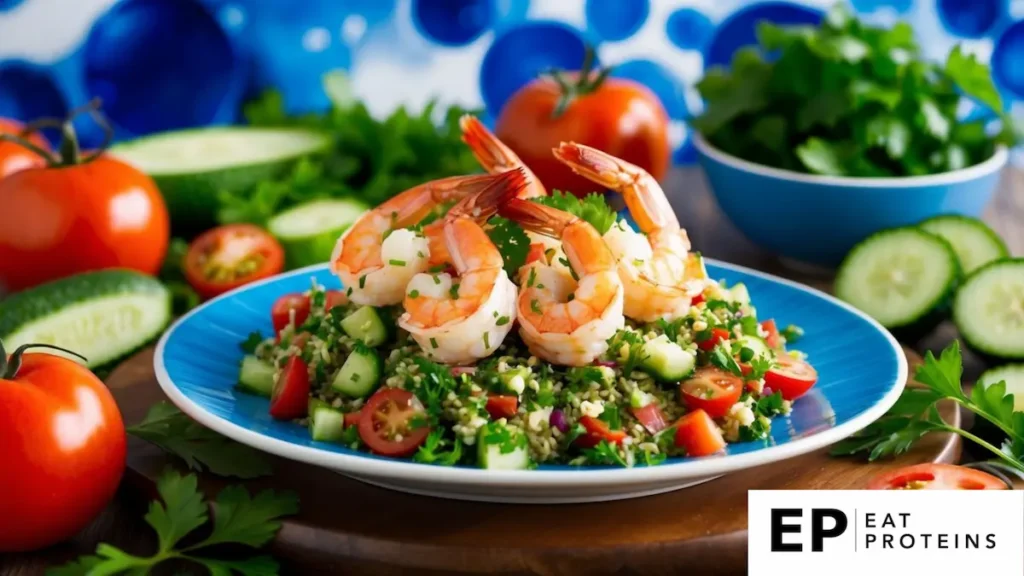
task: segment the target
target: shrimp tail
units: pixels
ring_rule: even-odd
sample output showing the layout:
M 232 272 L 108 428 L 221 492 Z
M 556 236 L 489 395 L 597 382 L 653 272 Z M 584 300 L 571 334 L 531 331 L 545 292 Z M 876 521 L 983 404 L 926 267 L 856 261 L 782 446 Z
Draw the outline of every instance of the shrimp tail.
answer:
M 503 205 L 500 211 L 501 215 L 517 222 L 527 230 L 555 238 L 560 238 L 563 232 L 569 225 L 579 219 L 575 216 L 563 211 L 534 202 L 517 198 L 512 198 Z
M 486 174 L 461 176 L 453 176 L 431 181 L 424 185 L 429 188 L 431 199 L 438 204 L 454 201 L 460 201 L 480 193 L 494 184 L 494 176 Z
M 518 157 L 474 116 L 466 113 L 461 117 L 459 122 L 462 133 L 462 140 L 470 149 L 481 166 L 489 172 L 502 171 L 508 170 L 520 163 Z
M 530 181 L 522 167 L 509 171 L 487 176 L 489 184 L 477 193 L 463 199 L 449 212 L 448 217 L 454 218 L 466 215 L 481 225 L 497 213 L 500 208 L 516 198 L 520 191 L 530 185 Z
M 639 171 L 637 167 L 594 148 L 572 142 L 561 142 L 557 148 L 552 149 L 553 155 L 575 173 L 610 189 L 617 190 L 631 183 L 635 180 L 634 170 Z

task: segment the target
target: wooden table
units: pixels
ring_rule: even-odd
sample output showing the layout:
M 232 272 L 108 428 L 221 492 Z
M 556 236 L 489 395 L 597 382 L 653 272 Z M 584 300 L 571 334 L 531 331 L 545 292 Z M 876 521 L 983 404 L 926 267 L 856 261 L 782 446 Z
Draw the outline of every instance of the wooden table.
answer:
M 698 169 L 688 168 L 673 171 L 665 185 L 673 205 L 696 248 L 711 257 L 747 266 L 827 289 L 830 279 L 826 277 L 814 277 L 786 268 L 774 257 L 760 250 L 744 238 L 721 214 Z M 93 551 L 97 542 L 108 542 L 129 550 L 151 550 L 154 544 L 150 529 L 141 521 L 142 511 L 134 492 L 126 481 L 113 503 L 81 534 L 70 542 L 40 552 L 0 557 L 0 576 L 30 575 L 41 574 L 44 568 Z M 986 219 L 1006 240 L 1014 254 L 1024 254 L 1024 230 L 1020 225 L 1024 220 L 1024 173 L 1011 169 L 1004 172 L 996 198 L 988 208 Z M 955 333 L 948 325 L 923 342 L 912 343 L 917 350 L 940 350 Z M 967 357 L 966 378 L 974 377 L 983 367 L 975 358 Z

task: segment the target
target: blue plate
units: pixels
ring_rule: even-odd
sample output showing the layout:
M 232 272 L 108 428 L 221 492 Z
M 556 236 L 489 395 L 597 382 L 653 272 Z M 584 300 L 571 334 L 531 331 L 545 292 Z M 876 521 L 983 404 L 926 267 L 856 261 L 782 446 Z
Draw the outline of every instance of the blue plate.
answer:
M 729 445 L 725 454 L 702 458 L 678 458 L 654 467 L 623 468 L 544 466 L 528 471 L 491 471 L 465 467 L 441 467 L 379 457 L 312 440 L 306 428 L 269 417 L 267 400 L 235 391 L 241 352 L 239 345 L 253 331 L 272 333 L 269 310 L 279 295 L 308 289 L 312 279 L 329 288 L 340 288 L 339 281 L 322 265 L 300 270 L 250 285 L 210 301 L 177 321 L 160 340 L 154 363 L 159 382 L 172 401 L 200 423 L 241 442 L 284 457 L 327 467 L 358 479 L 406 491 L 466 499 L 523 502 L 558 502 L 608 500 L 662 492 L 704 481 L 725 473 L 777 461 L 827 446 L 863 428 L 883 414 L 899 396 L 907 376 L 907 363 L 896 340 L 875 321 L 844 303 L 811 288 L 745 268 L 707 260 L 707 270 L 713 278 L 745 283 L 761 318 L 775 318 L 780 327 L 795 323 L 805 329 L 805 337 L 794 347 L 807 353 L 821 379 L 812 391 L 795 402 L 791 415 L 775 419 L 770 440 Z

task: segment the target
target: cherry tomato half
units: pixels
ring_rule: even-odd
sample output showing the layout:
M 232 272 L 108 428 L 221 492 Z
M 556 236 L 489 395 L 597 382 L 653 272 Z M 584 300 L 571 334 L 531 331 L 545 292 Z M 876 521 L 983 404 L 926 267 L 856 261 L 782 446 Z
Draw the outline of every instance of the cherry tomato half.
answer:
M 682 382 L 680 386 L 681 399 L 690 409 L 703 411 L 713 418 L 720 418 L 725 416 L 729 410 L 739 399 L 742 393 L 744 385 L 743 379 L 716 367 L 709 366 L 698 369 L 692 377 Z
M 793 400 L 805 394 L 817 381 L 818 375 L 815 369 L 807 362 L 794 358 L 788 354 L 783 353 L 777 355 L 776 361 L 777 365 L 768 371 L 765 375 L 765 386 L 770 388 L 774 391 L 779 391 L 784 399 Z
M 676 422 L 675 446 L 684 448 L 688 456 L 697 457 L 710 455 L 716 453 L 725 448 L 726 444 L 720 431 L 710 416 L 702 410 L 698 409 L 685 415 Z
M 369 398 L 362 411 L 363 415 L 359 422 L 359 433 L 362 440 L 373 452 L 383 456 L 404 457 L 411 455 L 425 440 L 430 430 L 426 423 L 426 413 L 420 401 L 410 392 L 394 388 L 382 388 Z
M 362 411 L 345 413 L 344 417 L 343 426 L 346 428 L 352 426 L 358 426 L 361 420 L 362 416 Z
M 203 299 L 209 299 L 254 281 L 272 276 L 281 272 L 284 265 L 284 251 L 276 239 L 261 228 L 247 224 L 239 224 L 218 227 L 203 233 L 192 242 L 184 259 L 184 273 L 189 283 Z
M 516 415 L 518 407 L 518 397 L 510 395 L 489 395 L 485 408 L 492 418 L 496 420 L 502 418 L 510 418 Z
M 760 323 L 761 328 L 767 333 L 764 339 L 765 343 L 772 349 L 779 349 L 781 345 L 778 328 L 773 318 Z
M 310 303 L 309 298 L 305 295 L 300 293 L 284 294 L 276 300 L 271 309 L 271 317 L 275 332 L 275 334 L 279 334 L 292 320 L 292 314 L 294 311 L 294 326 L 301 326 L 309 316 L 310 310 Z
M 288 420 L 306 416 L 308 411 L 310 384 L 307 365 L 299 356 L 292 356 L 287 362 L 272 390 L 269 412 L 271 416 L 277 419 Z
M 604 440 L 614 444 L 620 443 L 626 436 L 625 430 L 614 430 L 610 429 L 607 423 L 597 418 L 589 416 L 582 416 L 579 421 L 587 432 L 578 437 L 575 442 L 578 445 L 585 448 L 590 448 L 595 446 Z
M 710 337 L 705 340 L 697 342 L 698 347 L 702 350 L 707 351 L 712 350 L 720 341 L 728 341 L 730 337 L 730 333 L 725 328 L 713 328 Z
M 955 465 L 927 463 L 906 467 L 878 475 L 869 482 L 868 490 L 1008 490 L 1007 484 L 997 477 L 978 470 Z
M 668 427 L 668 423 L 664 414 L 657 402 L 652 401 L 640 408 L 631 408 L 631 412 L 645 429 L 652 434 L 656 434 Z

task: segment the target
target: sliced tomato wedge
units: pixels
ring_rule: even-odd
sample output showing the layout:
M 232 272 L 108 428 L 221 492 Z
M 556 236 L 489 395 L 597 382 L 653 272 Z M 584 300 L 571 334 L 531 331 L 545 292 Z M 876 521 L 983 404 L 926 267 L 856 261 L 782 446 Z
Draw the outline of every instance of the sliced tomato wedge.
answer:
M 426 423 L 426 411 L 415 395 L 407 391 L 394 388 L 381 388 L 366 403 L 361 411 L 363 415 L 358 422 L 360 438 L 376 454 L 393 457 L 405 457 L 411 455 L 425 440 L 430 430 Z
M 664 414 L 657 402 L 652 401 L 640 408 L 631 408 L 631 411 L 634 416 L 646 430 L 652 434 L 656 434 L 668 427 L 668 423 Z
M 284 266 L 284 250 L 275 238 L 261 228 L 248 224 L 238 224 L 218 227 L 201 234 L 190 245 L 184 259 L 184 274 L 188 282 L 202 298 L 209 299 L 251 282 L 280 273 Z
M 308 317 L 310 312 L 310 303 L 309 299 L 306 295 L 299 293 L 294 293 L 281 296 L 275 302 L 271 310 L 271 317 L 275 332 L 278 334 L 290 323 L 292 316 L 292 311 L 294 311 L 294 318 L 295 326 L 299 326 L 303 324 Z
M 362 416 L 362 410 L 359 411 L 346 413 L 344 416 L 344 427 L 357 426 L 361 420 Z
M 525 265 L 536 261 L 545 261 L 545 245 L 542 243 L 531 243 L 526 258 Z
M 489 395 L 485 408 L 492 418 L 496 420 L 502 418 L 512 418 L 517 413 L 518 405 L 518 397 L 511 395 Z
M 600 419 L 589 416 L 582 416 L 579 421 L 583 426 L 586 431 L 586 433 L 578 437 L 575 442 L 578 445 L 585 448 L 590 448 L 595 446 L 603 440 L 615 444 L 620 443 L 626 436 L 626 432 L 622 430 L 614 430 L 610 429 L 607 423 Z
M 683 416 L 676 424 L 676 432 L 675 443 L 677 447 L 684 448 L 688 456 L 698 457 L 714 454 L 725 448 L 726 443 L 720 431 L 712 419 L 705 411 L 698 409 Z
M 868 484 L 868 490 L 1008 490 L 1006 483 L 993 475 L 977 470 L 956 465 L 926 463 L 902 468 L 876 476 Z
M 713 328 L 710 337 L 705 340 L 697 342 L 698 347 L 702 350 L 708 351 L 713 349 L 720 341 L 728 341 L 730 336 L 729 332 L 723 328 Z
M 682 382 L 680 386 L 681 399 L 690 409 L 703 411 L 713 418 L 720 418 L 725 416 L 729 410 L 739 399 L 742 393 L 744 385 L 743 379 L 716 367 L 708 366 L 697 370 L 692 377 Z
M 760 323 L 761 328 L 767 333 L 764 339 L 765 343 L 772 349 L 778 349 L 781 345 L 778 328 L 773 318 Z
M 277 419 L 289 420 L 306 416 L 308 411 L 310 384 L 307 365 L 299 356 L 292 356 L 287 362 L 272 390 L 269 411 L 270 415 Z
M 776 361 L 777 365 L 768 371 L 765 375 L 765 386 L 780 392 L 783 398 L 787 400 L 793 400 L 805 394 L 818 381 L 818 375 L 815 369 L 807 362 L 794 358 L 788 354 L 783 353 L 777 355 Z

